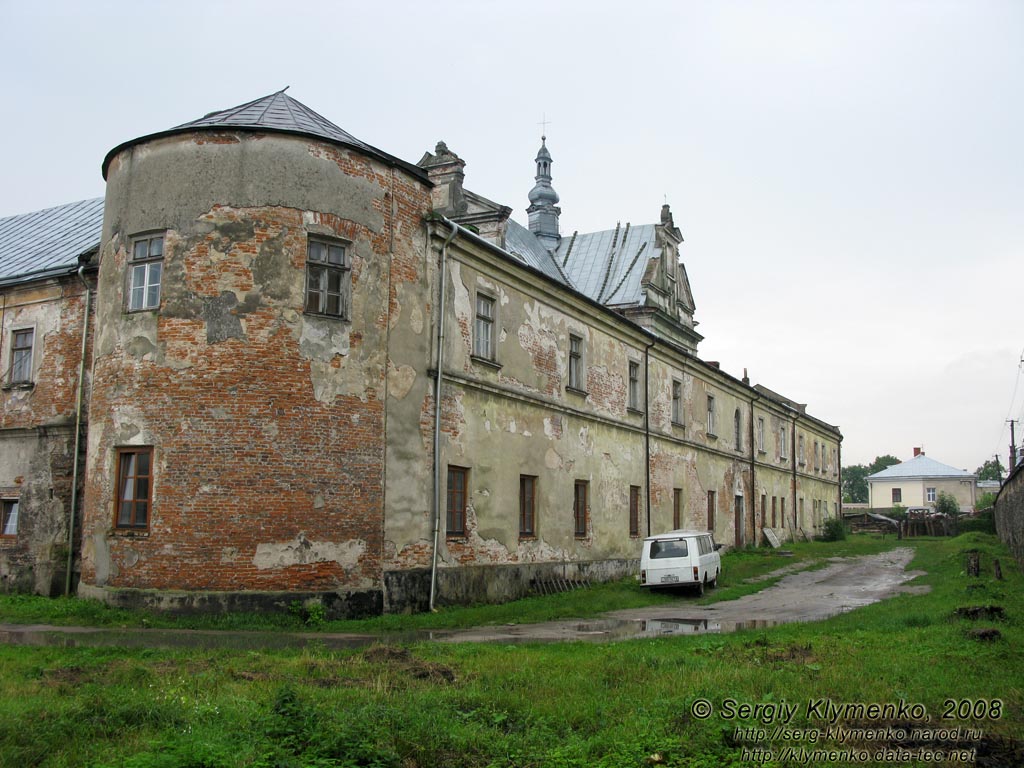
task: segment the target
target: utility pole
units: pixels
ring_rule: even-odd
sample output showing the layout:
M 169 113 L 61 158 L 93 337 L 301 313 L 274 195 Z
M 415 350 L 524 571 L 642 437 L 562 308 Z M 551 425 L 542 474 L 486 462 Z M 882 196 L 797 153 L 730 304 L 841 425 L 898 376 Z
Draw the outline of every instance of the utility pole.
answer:
M 1018 420 L 1008 419 L 1008 423 L 1010 424 L 1011 438 L 1009 448 L 1009 459 L 1010 461 L 1008 471 L 1012 472 L 1017 463 L 1015 432 L 1014 427 Z

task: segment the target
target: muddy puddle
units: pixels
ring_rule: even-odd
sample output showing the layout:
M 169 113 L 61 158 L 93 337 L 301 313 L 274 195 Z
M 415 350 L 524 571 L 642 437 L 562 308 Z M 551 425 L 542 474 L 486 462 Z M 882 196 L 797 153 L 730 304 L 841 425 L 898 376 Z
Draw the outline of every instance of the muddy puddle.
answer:
M 618 611 L 590 620 L 573 619 L 521 625 L 491 625 L 462 630 L 438 630 L 403 633 L 365 634 L 206 631 L 196 630 L 123 629 L 0 624 L 0 644 L 73 647 L 139 647 L 229 649 L 282 649 L 312 646 L 334 650 L 351 650 L 382 643 L 401 644 L 427 641 L 440 642 L 484 642 L 504 644 L 577 641 L 600 642 L 769 628 L 784 623 L 822 620 L 901 593 L 920 593 L 928 589 L 906 584 L 923 572 L 907 572 L 906 567 L 914 553 L 907 547 L 878 555 L 831 560 L 826 568 L 789 573 L 771 587 L 739 599 L 699 607 L 687 596 L 667 605 Z

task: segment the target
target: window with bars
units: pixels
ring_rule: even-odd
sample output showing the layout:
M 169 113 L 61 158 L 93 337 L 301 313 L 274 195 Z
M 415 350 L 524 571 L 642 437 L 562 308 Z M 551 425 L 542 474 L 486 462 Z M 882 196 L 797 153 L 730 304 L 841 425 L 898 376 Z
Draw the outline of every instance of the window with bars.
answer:
M 161 291 L 162 271 L 164 252 L 164 233 L 136 237 L 132 241 L 132 249 L 129 267 L 128 311 L 145 311 L 159 308 Z
M 587 533 L 588 486 L 589 482 L 582 480 L 576 480 L 574 486 L 574 500 L 573 504 L 574 520 L 574 533 L 575 537 L 580 538 L 585 537 Z
M 467 487 L 468 469 L 449 466 L 447 477 L 446 531 L 449 536 L 465 536 L 466 526 Z
M 310 238 L 307 247 L 305 313 L 350 320 L 351 283 L 350 270 L 346 249 L 343 244 Z
M 152 496 L 153 485 L 152 447 L 118 448 L 117 455 L 117 507 L 116 528 L 125 529 L 148 529 L 151 514 Z
M 519 534 L 521 538 L 531 538 L 535 536 L 536 530 L 536 482 L 537 478 L 534 476 L 520 475 L 520 495 Z
M 629 536 L 638 538 L 640 530 L 640 486 L 630 486 L 629 503 Z
M 494 298 L 478 292 L 476 299 L 476 312 L 474 328 L 473 355 L 488 360 L 494 360 L 495 356 L 494 335 L 495 313 L 496 302 Z

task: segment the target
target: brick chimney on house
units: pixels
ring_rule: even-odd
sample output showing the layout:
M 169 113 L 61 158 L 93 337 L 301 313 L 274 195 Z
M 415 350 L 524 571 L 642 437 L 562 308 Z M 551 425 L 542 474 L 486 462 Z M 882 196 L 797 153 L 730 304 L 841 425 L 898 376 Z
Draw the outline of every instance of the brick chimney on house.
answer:
M 924 455 L 924 451 L 919 447 L 914 447 L 913 452 L 914 450 L 914 456 L 915 458 L 919 456 L 920 455 Z

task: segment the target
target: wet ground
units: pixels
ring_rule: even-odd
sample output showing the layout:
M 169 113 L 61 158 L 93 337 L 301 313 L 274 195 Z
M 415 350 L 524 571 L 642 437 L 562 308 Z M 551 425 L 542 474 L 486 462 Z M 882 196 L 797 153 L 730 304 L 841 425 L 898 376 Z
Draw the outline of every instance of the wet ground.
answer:
M 924 572 L 905 570 L 914 553 L 907 547 L 885 553 L 855 558 L 833 558 L 825 569 L 793 571 L 794 565 L 781 568 L 775 575 L 785 574 L 778 583 L 755 594 L 734 600 L 700 607 L 687 595 L 668 605 L 618 611 L 590 620 L 571 619 L 535 624 L 487 626 L 463 630 L 440 630 L 381 635 L 367 634 L 203 631 L 193 630 L 123 629 L 0 624 L 0 643 L 43 646 L 111 646 L 134 647 L 263 649 L 304 647 L 311 644 L 332 649 L 354 649 L 382 642 L 395 643 L 424 641 L 520 643 L 524 642 L 607 641 L 681 634 L 714 633 L 773 626 L 784 623 L 821 620 L 902 593 L 924 593 L 928 588 L 906 584 Z

